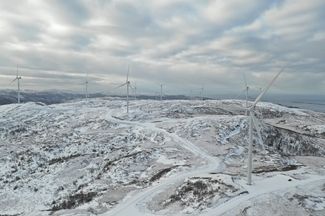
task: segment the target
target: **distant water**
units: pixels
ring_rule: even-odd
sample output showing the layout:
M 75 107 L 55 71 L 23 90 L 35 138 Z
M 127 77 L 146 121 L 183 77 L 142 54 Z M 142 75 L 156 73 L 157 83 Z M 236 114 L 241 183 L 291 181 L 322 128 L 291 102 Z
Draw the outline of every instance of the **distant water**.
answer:
M 275 103 L 283 105 L 289 107 L 296 107 L 298 108 L 311 110 L 319 112 L 325 112 L 325 96 L 307 95 L 309 96 L 303 95 L 273 95 L 265 98 L 265 100 Z
M 319 112 L 324 112 L 325 114 L 325 105 L 324 101 L 288 101 L 274 100 L 270 102 L 272 102 L 289 107 L 296 107 L 298 108 L 311 110 Z
M 325 114 L 325 95 L 266 95 L 263 99 L 263 101 L 270 102 L 289 107 L 293 107 L 298 108 L 311 110 L 319 112 L 324 112 Z M 222 95 L 218 97 L 222 99 L 225 98 L 233 98 L 233 96 L 227 95 Z M 253 100 L 255 99 L 257 95 L 252 95 L 249 100 Z M 241 97 L 237 99 L 244 99 L 242 95 Z

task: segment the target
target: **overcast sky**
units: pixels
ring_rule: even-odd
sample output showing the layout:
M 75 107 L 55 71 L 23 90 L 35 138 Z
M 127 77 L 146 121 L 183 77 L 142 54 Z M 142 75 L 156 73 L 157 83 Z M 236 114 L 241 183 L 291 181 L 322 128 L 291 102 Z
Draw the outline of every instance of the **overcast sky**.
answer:
M 17 64 L 22 80 L 22 88 L 40 90 L 49 89 L 82 90 L 86 72 L 89 72 L 89 90 L 94 91 L 109 91 L 116 85 L 125 81 L 128 65 L 130 65 L 130 81 L 136 84 L 139 92 L 154 94 L 159 91 L 160 82 L 165 85 L 166 94 L 196 94 L 203 85 L 208 95 L 240 92 L 244 87 L 243 74 L 245 73 L 249 84 L 254 90 L 264 86 L 283 65 L 288 65 L 272 89 L 272 93 L 305 94 L 325 94 L 325 0 L 108 0 L 104 1 L 88 0 L 24 0 L 0 0 L 0 84 L 3 89 L 14 89 L 17 85 L 9 83 L 15 77 Z

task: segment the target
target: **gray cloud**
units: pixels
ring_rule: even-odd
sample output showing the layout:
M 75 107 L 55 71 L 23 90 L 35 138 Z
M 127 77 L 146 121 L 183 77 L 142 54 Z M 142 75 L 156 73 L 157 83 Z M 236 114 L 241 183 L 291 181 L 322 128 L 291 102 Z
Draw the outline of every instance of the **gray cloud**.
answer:
M 272 91 L 278 93 L 289 93 L 324 94 L 325 90 L 324 60 L 325 56 L 325 22 L 325 3 L 321 0 L 304 1 L 276 0 L 270 1 L 248 0 L 244 1 L 236 0 L 208 0 L 204 1 L 174 0 L 157 1 L 143 0 L 136 1 L 130 0 L 92 1 L 88 0 L 72 1 L 0 1 L 0 83 L 3 88 L 14 88 L 9 83 L 15 75 L 15 66 L 19 64 L 24 88 L 43 89 L 61 88 L 75 90 L 80 90 L 87 71 L 90 75 L 93 91 L 109 91 L 114 84 L 124 81 L 128 63 L 131 68 L 131 77 L 137 84 L 139 90 L 148 93 L 157 91 L 160 83 L 164 83 L 169 93 L 187 93 L 204 86 L 210 95 L 239 92 L 243 86 L 242 74 L 245 73 L 251 86 L 258 88 L 263 86 L 281 66 L 288 64 L 287 69 Z

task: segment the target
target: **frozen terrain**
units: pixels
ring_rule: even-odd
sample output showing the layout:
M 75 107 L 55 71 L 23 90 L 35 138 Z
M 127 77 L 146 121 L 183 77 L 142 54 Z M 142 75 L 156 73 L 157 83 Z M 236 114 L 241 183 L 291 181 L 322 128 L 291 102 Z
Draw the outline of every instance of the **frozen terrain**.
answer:
M 254 154 L 253 185 L 247 186 L 246 181 L 247 132 L 248 128 L 244 107 L 245 102 L 240 100 L 200 101 L 155 101 L 147 100 L 131 101 L 130 114 L 126 115 L 125 101 L 107 98 L 52 105 L 46 105 L 42 103 L 13 104 L 0 106 L 0 165 L 0 215 L 12 216 L 17 215 L 149 215 L 279 215 L 325 215 L 325 114 L 311 111 L 284 107 L 269 103 L 259 103 L 257 110 L 262 136 L 262 140 L 254 136 Z

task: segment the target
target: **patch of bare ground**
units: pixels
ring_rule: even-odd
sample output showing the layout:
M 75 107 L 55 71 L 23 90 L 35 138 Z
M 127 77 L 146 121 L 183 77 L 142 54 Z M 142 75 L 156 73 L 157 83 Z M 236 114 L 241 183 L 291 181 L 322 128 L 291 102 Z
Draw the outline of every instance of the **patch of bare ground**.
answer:
M 162 201 L 161 206 L 164 208 L 166 208 L 178 206 L 182 209 L 188 208 L 188 207 L 194 211 L 200 211 L 211 206 L 229 199 L 234 196 L 237 196 L 244 191 L 239 187 L 233 183 L 231 176 L 220 174 L 212 176 L 192 177 L 187 179 L 172 192 L 166 200 Z
M 271 172 L 288 171 L 295 170 L 302 166 L 303 165 L 296 165 L 292 164 L 290 165 L 278 166 L 272 165 L 262 166 L 254 168 L 255 169 L 251 172 L 257 174 L 262 173 Z

